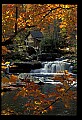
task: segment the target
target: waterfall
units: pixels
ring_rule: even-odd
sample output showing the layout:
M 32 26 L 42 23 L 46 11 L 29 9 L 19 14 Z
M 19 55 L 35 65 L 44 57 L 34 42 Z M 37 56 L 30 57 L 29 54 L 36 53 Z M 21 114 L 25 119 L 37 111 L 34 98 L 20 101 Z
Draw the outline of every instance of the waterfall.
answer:
M 56 60 L 58 61 L 56 61 L 42 62 L 42 64 L 43 68 L 38 69 L 34 70 L 31 70 L 31 73 L 56 73 L 61 71 L 68 70 L 70 72 L 71 72 L 73 68 L 74 67 L 70 65 L 72 64 L 62 60 L 60 61 Z
M 57 72 L 61 71 L 61 67 L 59 61 L 56 65 L 56 72 Z
M 55 73 L 56 71 L 56 64 L 52 64 L 51 73 Z
M 65 65 L 65 69 L 69 71 L 69 66 L 70 68 L 71 63 L 66 63 Z
M 72 72 L 73 68 L 73 66 L 70 66 L 69 68 L 69 72 Z
M 63 73 L 64 70 L 69 70 L 67 71 L 72 73 L 73 65 L 72 67 L 71 63 L 69 63 L 65 60 L 55 60 L 57 61 L 52 61 L 42 62 L 42 68 L 34 70 L 30 70 L 32 71 L 28 74 L 31 76 L 33 76 L 33 78 L 38 79 L 38 82 L 40 82 L 40 81 L 45 83 L 56 84 L 54 85 L 59 84 L 63 84 L 58 80 L 54 81 L 50 78 L 56 75 L 64 75 L 64 71 Z M 73 75 L 76 77 L 74 74 Z M 37 82 L 36 80 L 35 82 Z M 61 71 L 63 72 L 60 72 Z

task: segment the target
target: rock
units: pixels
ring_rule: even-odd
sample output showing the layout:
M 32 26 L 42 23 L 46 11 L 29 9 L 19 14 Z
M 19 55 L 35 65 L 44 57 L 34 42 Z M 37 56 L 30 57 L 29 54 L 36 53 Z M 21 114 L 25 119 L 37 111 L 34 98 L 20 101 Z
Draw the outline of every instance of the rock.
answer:
M 15 67 L 11 67 L 9 70 L 10 73 L 28 73 L 33 69 L 37 69 L 42 68 L 42 66 L 41 62 L 36 61 L 33 61 L 29 62 L 16 62 L 14 63 Z

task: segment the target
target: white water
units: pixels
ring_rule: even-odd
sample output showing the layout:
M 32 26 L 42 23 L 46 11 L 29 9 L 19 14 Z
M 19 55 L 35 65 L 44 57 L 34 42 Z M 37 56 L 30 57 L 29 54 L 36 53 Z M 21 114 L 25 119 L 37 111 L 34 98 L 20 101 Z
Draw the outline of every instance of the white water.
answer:
M 33 78 L 36 84 L 37 83 L 40 81 L 45 83 L 56 84 L 63 84 L 57 80 L 58 81 L 56 81 L 49 79 L 49 77 L 57 75 L 63 75 L 64 73 L 65 72 L 60 73 L 60 71 L 68 70 L 68 72 L 72 73 L 73 66 L 71 66 L 71 63 L 66 62 L 67 60 L 68 59 L 59 61 L 58 60 L 56 61 L 42 62 L 42 65 L 43 67 L 39 69 L 31 70 L 32 71 L 28 74 L 32 77 L 33 77 Z M 75 76 L 74 73 L 73 75 Z
M 53 73 L 51 74 L 56 73 L 61 71 L 68 70 L 70 73 L 72 71 L 73 67 L 72 65 L 71 67 L 71 63 L 66 62 L 62 60 L 63 61 L 57 61 L 59 60 L 55 61 L 43 62 L 42 63 L 43 68 L 34 70 L 30 70 L 32 71 L 29 73 L 33 74 L 31 73 L 35 74 L 33 73 L 37 74 L 41 73 L 39 74 L 45 74 L 45 73 L 49 74 Z

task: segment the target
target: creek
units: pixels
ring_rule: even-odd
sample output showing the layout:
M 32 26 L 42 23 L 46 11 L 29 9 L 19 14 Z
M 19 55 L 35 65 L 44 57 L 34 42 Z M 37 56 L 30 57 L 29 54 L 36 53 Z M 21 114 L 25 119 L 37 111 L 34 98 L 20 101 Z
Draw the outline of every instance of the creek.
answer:
M 63 75 L 64 73 L 62 72 L 66 70 L 74 76 L 72 77 L 77 77 L 77 75 L 72 73 L 73 67 L 70 62 L 66 62 L 69 60 L 67 59 L 62 60 L 50 61 L 42 62 L 42 68 L 29 71 L 31 72 L 27 74 L 31 75 L 34 79 L 35 77 L 35 80 L 38 79 L 41 81 L 45 82 L 46 83 L 56 84 L 60 82 L 56 81 L 58 82 L 55 82 L 52 80 L 48 78 L 51 77 L 52 77 L 56 75 Z
M 19 74 L 18 72 L 18 76 L 22 78 L 23 76 L 23 78 L 27 76 L 25 75 L 30 75 L 30 77 L 32 77 L 35 82 L 36 80 L 36 84 L 38 80 L 39 82 L 41 81 L 45 83 L 46 83 L 46 84 L 39 86 L 41 91 L 43 91 L 41 92 L 45 94 L 48 93 L 53 92 L 55 87 L 57 84 L 61 84 L 62 83 L 58 81 L 54 81 L 50 79 L 51 77 L 59 74 L 63 74 L 64 73 L 59 71 L 69 70 L 67 71 L 72 74 L 75 77 L 77 77 L 77 75 L 72 73 L 73 65 L 72 67 L 71 63 L 67 62 L 67 59 L 62 60 L 50 61 L 42 62 L 42 68 L 39 69 L 31 70 L 30 73 L 23 73 Z M 28 113 L 24 113 L 23 110 L 24 112 L 24 107 L 23 107 L 26 102 L 27 102 L 27 98 L 18 97 L 17 101 L 15 101 L 12 99 L 16 93 L 18 91 L 16 90 L 12 90 L 14 91 L 10 91 L 6 92 L 4 96 L 2 96 L 2 105 L 1 103 L 2 110 L 3 110 L 9 107 L 10 108 L 11 108 L 15 111 L 20 115 L 28 115 Z M 64 106 L 62 102 L 60 101 L 54 105 L 56 109 L 53 110 L 48 112 L 47 115 L 55 115 L 66 116 L 70 116 L 70 115 L 74 116 L 78 113 L 75 112 L 77 112 L 76 108 L 77 110 L 77 106 L 75 101 L 71 101 L 71 108 L 69 109 L 64 108 Z M 74 90 L 78 89 L 77 88 L 77 85 L 75 85 L 73 89 Z

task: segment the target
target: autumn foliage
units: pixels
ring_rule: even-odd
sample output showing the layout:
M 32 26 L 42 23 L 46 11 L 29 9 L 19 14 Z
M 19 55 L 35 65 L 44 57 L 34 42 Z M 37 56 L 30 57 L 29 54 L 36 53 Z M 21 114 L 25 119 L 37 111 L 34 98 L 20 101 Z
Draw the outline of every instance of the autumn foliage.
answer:
M 59 26 L 62 32 L 65 27 L 66 30 L 67 38 L 70 38 L 71 34 L 71 33 L 75 32 L 76 35 L 77 27 L 77 6 L 76 4 L 72 5 L 74 4 L 64 4 L 66 5 L 62 4 L 2 4 L 2 41 L 4 41 L 10 39 L 13 34 L 15 34 L 15 33 L 17 29 L 17 33 L 21 28 L 22 31 L 22 27 L 24 29 L 29 27 L 27 26 L 33 26 L 33 25 L 38 28 L 42 31 L 46 30 L 47 26 L 51 24 L 54 24 L 54 20 L 61 20 L 60 24 L 59 22 Z M 5 53 L 3 47 L 2 48 L 2 52 L 3 50 L 2 54 L 4 54 Z M 54 28 L 50 29 L 53 30 L 53 29 Z M 6 49 L 5 50 L 6 52 Z
M 25 5 L 21 4 L 3 4 L 2 7 L 2 30 L 3 36 L 5 35 L 7 37 L 9 33 L 15 32 L 15 24 L 17 21 L 17 29 L 18 29 L 22 28 L 26 26 L 26 24 L 29 25 L 37 25 L 35 26 L 43 30 L 45 27 L 46 26 L 47 26 L 52 23 L 56 19 L 61 19 L 60 28 L 66 27 L 65 28 L 67 29 L 67 33 L 69 34 L 73 31 L 76 30 L 77 26 L 77 5 L 65 4 L 67 5 L 61 4 L 23 4 Z M 16 7 L 18 7 L 17 20 L 16 22 Z
M 63 84 L 59 84 L 54 88 L 54 92 L 49 93 L 45 94 L 42 93 L 38 85 L 33 82 L 31 82 L 27 83 L 25 87 L 23 87 L 21 91 L 18 92 L 14 98 L 15 101 L 19 96 L 27 97 L 26 98 L 28 99 L 26 105 L 25 103 L 25 108 L 26 108 L 24 112 L 28 113 L 26 114 L 36 115 L 45 114 L 50 110 L 51 110 L 55 109 L 53 105 L 57 102 L 61 100 L 62 100 L 62 103 L 63 101 L 65 107 L 68 108 L 70 108 L 70 101 L 74 99 L 75 101 L 75 92 L 72 90 L 70 89 L 76 84 L 72 84 L 74 83 L 72 82 L 77 80 L 74 78 L 73 77 L 71 74 L 65 74 L 62 76 L 56 76 L 56 78 Z
M 51 24 L 54 24 L 54 20 L 61 20 L 58 25 L 60 28 L 62 33 L 64 27 L 66 29 L 66 33 L 68 38 L 70 38 L 71 34 L 71 33 L 75 32 L 76 35 L 77 27 L 77 5 L 75 4 L 52 4 L 2 4 L 2 42 L 3 42 L 10 39 L 13 34 L 15 34 L 16 26 L 17 24 L 17 33 L 20 29 L 25 28 L 32 28 L 29 26 L 33 26 L 33 25 L 40 29 L 40 30 L 44 32 L 47 26 Z M 26 82 L 26 86 L 21 88 L 21 90 L 14 96 L 14 100 L 18 100 L 16 99 L 20 96 L 28 98 L 27 102 L 24 107 L 25 107 L 25 111 L 24 112 L 31 115 L 41 115 L 46 114 L 49 110 L 53 110 L 54 108 L 55 103 L 61 100 L 66 108 L 70 108 L 70 101 L 74 99 L 75 99 L 75 93 L 70 89 L 74 86 L 73 82 L 77 80 L 71 75 L 73 74 L 69 74 L 68 71 L 64 71 L 64 74 L 55 76 L 52 78 L 50 78 L 54 80 L 58 80 L 62 83 L 60 84 L 59 84 L 54 88 L 54 92 L 46 94 L 42 93 L 38 85 L 33 82 Z M 2 77 L 2 82 L 3 84 L 11 82 L 11 83 L 14 82 L 15 84 L 18 78 L 18 77 L 14 75 L 10 75 L 9 78 L 6 77 Z M 11 52 L 4 46 L 2 46 L 2 55 L 5 55 L 7 52 Z M 18 10 L 16 14 L 16 9 Z M 53 26 L 52 29 L 53 31 Z

